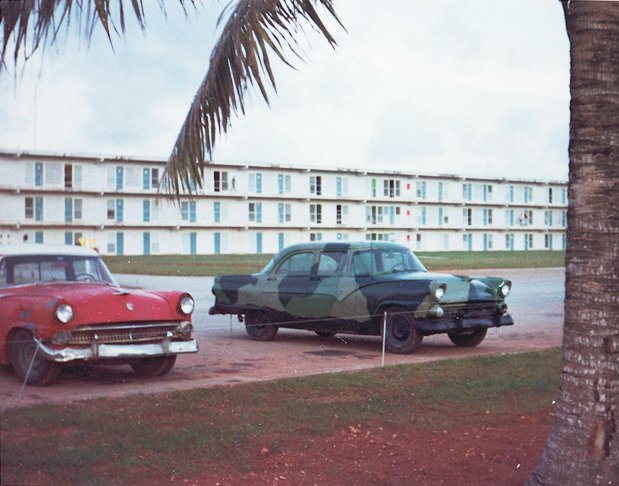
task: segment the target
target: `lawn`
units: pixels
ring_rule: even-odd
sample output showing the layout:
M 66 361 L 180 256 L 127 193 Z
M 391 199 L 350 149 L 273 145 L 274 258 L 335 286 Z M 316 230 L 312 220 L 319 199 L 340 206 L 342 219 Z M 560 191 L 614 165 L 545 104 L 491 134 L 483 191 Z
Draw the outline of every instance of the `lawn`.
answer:
M 105 256 L 105 261 L 113 273 L 157 275 L 196 276 L 210 276 L 224 274 L 244 274 L 259 272 L 273 255 L 269 254 L 229 255 L 162 255 L 140 256 Z M 445 270 L 501 268 L 529 268 L 560 267 L 564 266 L 564 251 L 493 251 L 491 252 L 422 252 L 416 253 L 429 270 Z
M 537 454 L 559 382 L 560 350 L 443 361 L 419 365 L 401 365 L 362 371 L 340 373 L 118 399 L 102 399 L 65 405 L 43 405 L 3 412 L 1 461 L 3 484 L 163 484 L 173 481 L 201 484 L 222 480 L 222 485 L 265 480 L 273 469 L 298 464 L 280 477 L 313 481 L 321 477 L 345 482 L 357 449 L 369 450 L 363 478 L 372 481 L 383 467 L 388 478 L 392 464 L 381 461 L 370 467 L 383 450 L 403 459 L 413 446 L 430 453 L 429 444 L 442 444 L 444 457 L 464 457 L 455 442 L 486 458 L 479 473 L 487 480 L 493 472 L 484 448 L 493 440 L 499 451 L 495 472 L 503 478 L 513 469 L 515 481 L 527 475 L 519 470 L 521 462 L 500 466 L 513 451 L 506 445 L 512 434 L 519 437 L 513 447 L 525 447 L 513 461 L 534 461 Z M 415 460 L 402 459 L 405 463 L 395 476 L 410 482 L 421 477 Z M 460 466 L 446 462 L 433 472 L 449 479 L 451 466 L 464 480 L 479 478 L 465 475 Z M 335 448 L 347 441 L 349 449 L 340 460 L 324 450 L 326 443 Z M 527 445 L 520 435 L 530 421 L 532 433 L 537 433 L 536 443 Z M 338 469 L 325 469 L 324 461 L 338 465 Z

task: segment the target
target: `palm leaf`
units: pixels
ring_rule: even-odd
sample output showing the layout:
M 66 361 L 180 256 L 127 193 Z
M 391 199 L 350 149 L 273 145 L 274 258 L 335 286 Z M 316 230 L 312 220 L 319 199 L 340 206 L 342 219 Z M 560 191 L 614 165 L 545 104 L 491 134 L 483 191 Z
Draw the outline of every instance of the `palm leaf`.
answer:
M 161 179 L 159 190 L 176 198 L 183 192 L 191 192 L 192 181 L 202 188 L 202 169 L 212 154 L 217 136 L 226 132 L 230 125 L 232 116 L 245 112 L 244 97 L 249 86 L 256 86 L 268 105 L 269 101 L 265 77 L 276 92 L 276 85 L 268 52 L 273 53 L 286 64 L 291 66 L 285 55 L 286 50 L 301 59 L 296 38 L 303 30 L 304 24 L 321 33 L 333 47 L 336 43 L 317 12 L 317 6 L 321 6 L 341 25 L 333 7 L 332 0 L 240 0 L 233 6 L 229 5 L 220 18 L 220 23 L 226 14 L 228 19 L 211 54 L 209 69 L 198 90 L 191 105 Z

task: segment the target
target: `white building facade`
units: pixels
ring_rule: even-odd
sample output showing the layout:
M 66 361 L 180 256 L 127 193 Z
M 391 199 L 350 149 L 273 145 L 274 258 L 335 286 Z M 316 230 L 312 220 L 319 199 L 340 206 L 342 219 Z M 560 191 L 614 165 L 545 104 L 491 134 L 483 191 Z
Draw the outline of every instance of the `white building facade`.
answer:
M 34 242 L 80 244 L 96 248 L 106 255 L 166 254 L 273 253 L 288 245 L 313 240 L 338 241 L 371 240 L 392 241 L 420 251 L 563 250 L 565 246 L 567 184 L 563 181 L 517 180 L 449 175 L 426 175 L 404 172 L 350 170 L 269 165 L 208 163 L 203 167 L 203 187 L 173 203 L 157 192 L 166 161 L 134 158 L 84 156 L 33 152 L 0 151 L 0 243 Z

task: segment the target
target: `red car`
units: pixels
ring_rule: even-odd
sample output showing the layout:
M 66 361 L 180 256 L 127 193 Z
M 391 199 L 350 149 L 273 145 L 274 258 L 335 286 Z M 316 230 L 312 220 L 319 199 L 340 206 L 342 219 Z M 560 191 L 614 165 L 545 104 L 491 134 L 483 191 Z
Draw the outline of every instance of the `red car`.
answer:
M 193 329 L 191 315 L 194 309 L 194 299 L 187 293 L 176 291 L 149 291 L 120 288 L 96 251 L 76 246 L 63 246 L 24 244 L 20 245 L 0 245 L 0 365 L 11 365 L 19 378 L 30 385 L 47 385 L 57 377 L 63 363 L 94 362 L 109 364 L 129 364 L 141 376 L 159 376 L 168 373 L 174 365 L 178 354 L 198 352 L 197 341 L 192 338 Z

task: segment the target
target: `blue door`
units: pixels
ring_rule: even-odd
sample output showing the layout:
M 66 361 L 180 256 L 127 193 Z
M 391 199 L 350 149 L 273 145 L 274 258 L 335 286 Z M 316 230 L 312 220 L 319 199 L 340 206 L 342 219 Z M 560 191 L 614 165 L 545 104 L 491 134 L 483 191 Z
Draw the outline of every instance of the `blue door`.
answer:
M 144 232 L 143 235 L 143 254 L 145 255 L 149 255 L 151 254 L 150 235 L 151 237 L 150 232 Z
M 197 233 L 195 232 L 190 232 L 189 236 L 190 250 L 190 254 L 195 255 L 197 252 Z
M 214 253 L 216 254 L 220 254 L 221 252 L 221 233 L 217 232 L 215 233 L 214 234 Z
M 117 232 L 116 235 L 116 243 L 117 255 L 123 255 L 124 253 L 124 233 L 122 232 Z

